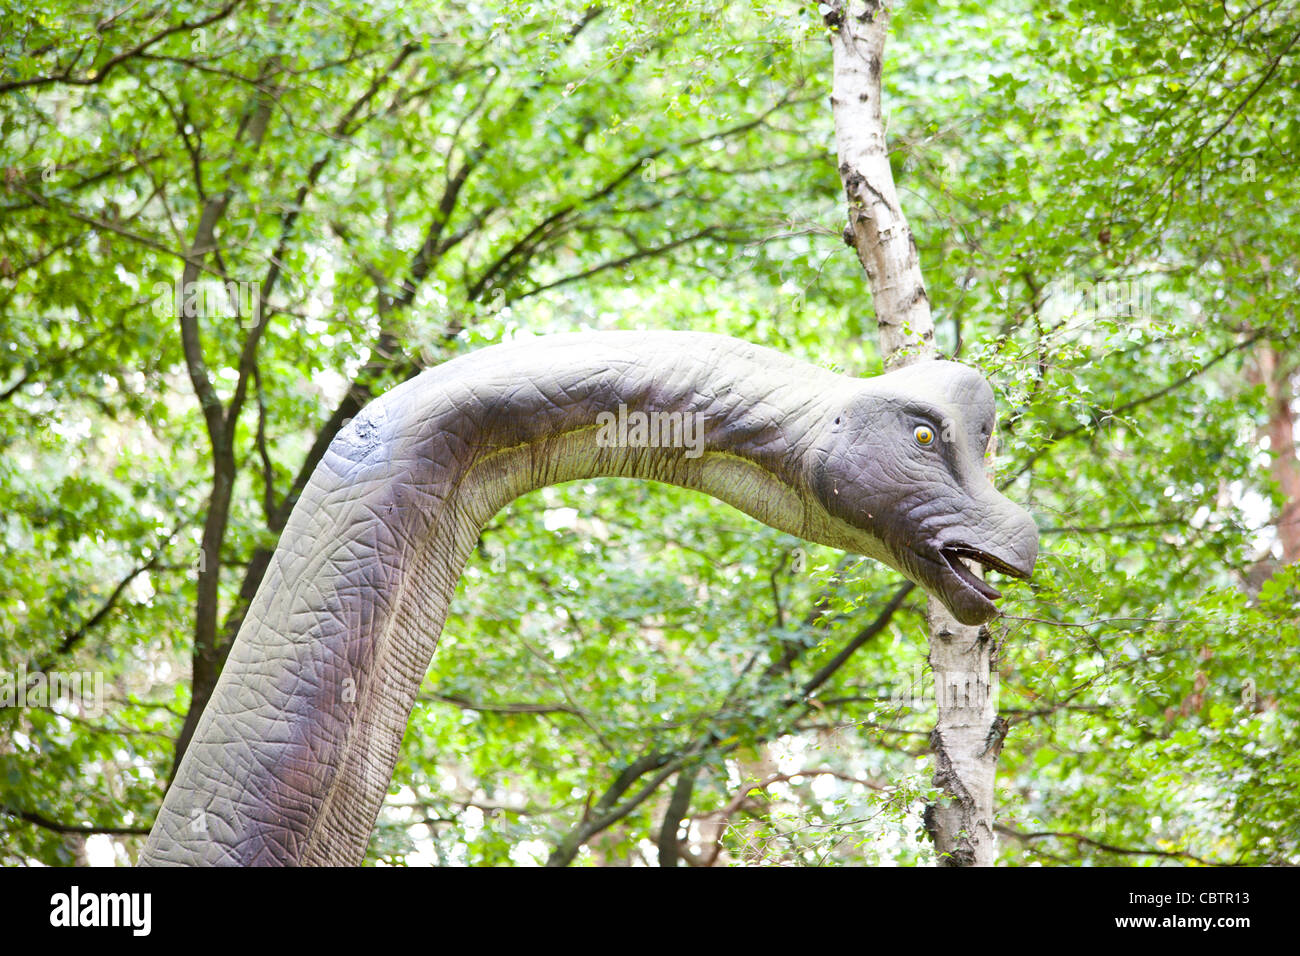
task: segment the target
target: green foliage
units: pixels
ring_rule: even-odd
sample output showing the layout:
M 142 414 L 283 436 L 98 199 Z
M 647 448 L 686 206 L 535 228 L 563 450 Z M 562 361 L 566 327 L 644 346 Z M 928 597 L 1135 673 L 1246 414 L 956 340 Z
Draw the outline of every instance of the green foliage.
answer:
M 355 387 L 362 398 L 461 351 L 533 333 L 609 327 L 719 330 L 860 375 L 880 370 L 863 276 L 840 237 L 844 215 L 827 102 L 831 61 L 815 9 L 665 0 L 595 9 L 559 2 L 281 4 L 208 0 L 106 14 L 73 3 L 7 4 L 0 33 L 0 669 L 100 674 L 104 706 L 0 707 L 0 852 L 7 863 L 131 862 L 152 819 L 190 697 L 201 574 L 218 575 L 217 624 L 237 623 L 243 586 L 317 440 Z M 1000 708 L 1011 724 L 999 770 L 1003 863 L 1300 862 L 1298 567 L 1281 567 L 1274 520 L 1285 500 L 1269 475 L 1268 408 L 1255 360 L 1266 347 L 1293 365 L 1297 332 L 1296 17 L 1291 6 L 920 1 L 900 9 L 884 70 L 894 167 L 925 268 L 943 350 L 981 368 L 1000 389 L 999 481 L 1039 517 L 1044 551 L 1031 584 L 1009 583 L 998 623 Z M 691 786 L 677 833 L 687 862 L 802 865 L 932 862 L 919 814 L 932 792 L 923 597 L 881 566 L 800 543 L 713 502 L 672 488 L 600 480 L 547 489 L 515 502 L 483 532 L 411 719 L 394 784 L 369 849 L 372 863 L 655 863 L 672 790 Z M 248 396 L 229 433 L 234 492 L 215 556 L 199 550 L 222 460 L 190 378 L 196 353 L 223 409 Z M 174 291 L 186 260 L 199 258 L 208 282 L 188 353 Z M 217 214 L 209 254 L 195 254 L 205 208 Z

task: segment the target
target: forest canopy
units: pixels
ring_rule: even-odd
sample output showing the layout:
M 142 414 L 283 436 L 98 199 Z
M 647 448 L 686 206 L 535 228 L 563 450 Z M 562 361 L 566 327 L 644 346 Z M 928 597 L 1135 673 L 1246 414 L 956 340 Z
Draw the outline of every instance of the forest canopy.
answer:
M 871 297 L 850 247 L 830 109 L 831 51 L 817 4 L 667 0 L 589 5 L 561 0 L 89 3 L 6 0 L 0 24 L 0 857 L 6 865 L 132 864 L 300 491 L 334 435 L 376 394 L 466 351 L 533 335 L 595 328 L 719 331 L 855 376 L 882 371 Z M 912 0 L 896 7 L 883 74 L 891 164 L 924 268 L 940 353 L 978 368 L 998 391 L 997 484 L 1040 525 L 1041 557 L 1030 582 L 1006 582 L 996 622 L 998 709 L 1008 723 L 996 785 L 1001 865 L 1300 864 L 1300 462 L 1296 455 L 1300 258 L 1300 15 L 1291 0 L 1222 4 Z M 934 793 L 924 594 L 887 567 L 781 534 L 714 500 L 663 485 L 600 479 L 545 489 L 518 500 L 488 524 L 464 576 L 405 736 L 401 759 L 367 854 L 368 864 L 837 865 L 933 863 L 921 812 Z M 81 674 L 94 692 L 17 703 L 18 690 Z

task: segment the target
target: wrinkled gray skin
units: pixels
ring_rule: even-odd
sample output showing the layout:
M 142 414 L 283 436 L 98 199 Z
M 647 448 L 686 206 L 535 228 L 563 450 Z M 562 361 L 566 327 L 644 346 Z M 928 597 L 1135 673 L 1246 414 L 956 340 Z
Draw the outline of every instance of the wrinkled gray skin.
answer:
M 142 853 L 144 864 L 355 864 L 361 860 L 391 777 L 412 703 L 430 661 L 462 569 L 485 523 L 512 499 L 549 484 L 599 476 L 648 478 L 705 492 L 784 532 L 886 562 L 940 598 L 960 621 L 974 625 L 994 617 L 996 592 L 964 567 L 959 554 L 1016 576 L 1028 576 L 1037 555 L 1037 531 L 1029 514 L 999 494 L 984 476 L 983 453 L 994 423 L 994 393 L 977 372 L 956 363 L 928 362 L 868 380 L 846 377 L 728 337 L 678 332 L 604 332 L 547 337 L 483 349 L 424 372 L 373 402 L 336 437 L 298 502 Z M 705 453 L 691 459 L 683 448 L 602 448 L 596 443 L 598 412 L 616 412 L 621 402 L 630 410 L 702 413 Z M 918 424 L 935 433 L 928 447 L 915 438 Z

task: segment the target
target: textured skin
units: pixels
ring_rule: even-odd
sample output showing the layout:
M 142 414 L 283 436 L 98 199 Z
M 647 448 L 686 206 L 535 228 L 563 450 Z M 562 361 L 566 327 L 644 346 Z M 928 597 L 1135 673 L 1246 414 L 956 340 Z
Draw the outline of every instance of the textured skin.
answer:
M 686 332 L 603 332 L 548 337 L 482 349 L 427 371 L 374 401 L 336 437 L 300 498 L 142 853 L 142 864 L 355 864 L 361 860 L 393 771 L 411 706 L 430 660 L 465 561 L 486 521 L 516 497 L 552 483 L 604 475 L 652 479 L 703 491 L 784 532 L 884 561 L 937 595 L 963 623 L 979 623 L 996 614 L 987 586 L 972 584 L 938 549 L 951 545 L 978 550 L 985 563 L 1024 576 L 1037 555 L 1037 531 L 1029 515 L 990 487 L 982 461 L 994 414 L 993 391 L 975 371 L 951 362 L 926 362 L 870 380 L 846 377 L 728 337 Z M 597 414 L 627 409 L 700 413 L 704 424 L 704 454 L 689 458 L 684 448 L 599 447 Z M 914 429 L 924 422 L 936 435 L 928 448 L 917 443 Z

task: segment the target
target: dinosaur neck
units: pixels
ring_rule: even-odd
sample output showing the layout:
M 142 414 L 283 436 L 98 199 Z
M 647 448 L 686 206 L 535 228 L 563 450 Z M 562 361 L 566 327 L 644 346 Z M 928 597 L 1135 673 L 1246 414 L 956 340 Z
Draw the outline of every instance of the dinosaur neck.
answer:
M 550 338 L 479 351 L 424 373 L 373 402 L 337 437 L 300 498 L 141 856 L 144 863 L 355 864 L 361 860 L 392 775 L 407 721 L 466 561 L 486 521 L 517 496 L 556 482 L 604 476 L 652 479 L 710 493 L 783 531 L 868 553 L 870 544 L 826 517 L 808 488 L 808 451 L 846 379 L 770 351 L 720 336 L 678 333 L 611 333 Z

